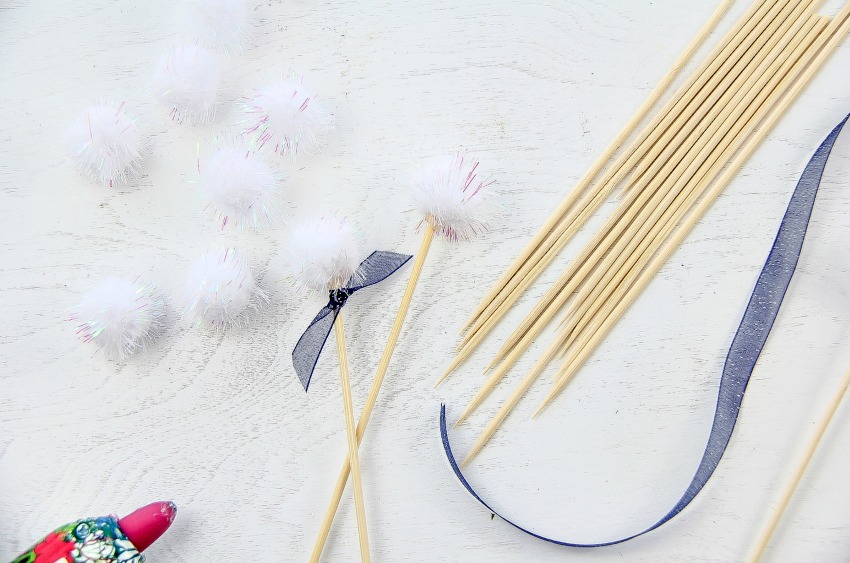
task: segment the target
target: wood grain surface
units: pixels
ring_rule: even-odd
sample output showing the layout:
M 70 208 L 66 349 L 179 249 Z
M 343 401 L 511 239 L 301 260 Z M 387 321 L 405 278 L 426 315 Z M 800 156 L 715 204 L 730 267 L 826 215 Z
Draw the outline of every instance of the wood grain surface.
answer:
M 264 82 L 293 70 L 321 94 L 337 120 L 323 153 L 279 167 L 289 175 L 283 198 L 290 218 L 318 208 L 346 213 L 357 223 L 364 256 L 376 248 L 413 253 L 420 242 L 406 180 L 424 158 L 462 148 L 479 157 L 501 209 L 488 236 L 461 245 L 435 240 L 360 454 L 374 561 L 451 561 L 734 562 L 742 559 L 850 359 L 850 135 L 840 140 L 824 181 L 801 262 L 772 335 L 753 376 L 729 450 L 706 489 L 682 515 L 648 536 L 614 547 L 583 551 L 560 548 L 519 533 L 483 509 L 460 487 L 445 460 L 437 431 L 440 401 L 456 416 L 478 386 L 489 356 L 611 209 L 607 204 L 474 357 L 435 392 L 433 383 L 452 356 L 458 328 L 485 291 L 641 102 L 715 8 L 716 0 L 361 0 L 252 0 L 252 33 L 243 52 L 224 57 L 224 98 L 215 123 L 198 128 L 174 123 L 150 95 L 149 78 L 160 53 L 180 36 L 172 0 L 0 1 L 0 453 L 0 561 L 9 560 L 53 527 L 78 517 L 128 511 L 153 500 L 173 499 L 181 509 L 172 530 L 149 550 L 149 562 L 305 561 L 346 451 L 334 346 L 327 346 L 307 396 L 291 368 L 290 350 L 323 299 L 297 294 L 282 274 L 279 251 L 285 225 L 259 232 L 222 229 L 200 204 L 195 153 L 205 154 L 214 135 L 239 131 L 239 99 Z M 695 470 L 708 436 L 723 359 L 799 174 L 821 140 L 850 109 L 850 39 L 843 45 L 566 391 L 540 419 L 529 417 L 549 388 L 546 374 L 468 471 L 470 480 L 507 515 L 540 533 L 576 541 L 602 541 L 633 533 L 656 521 L 678 499 Z M 769 562 L 850 561 L 850 407 L 843 405 L 766 555 Z M 76 341 L 67 313 L 94 282 L 113 272 L 141 276 L 162 288 L 171 303 L 167 333 L 145 353 L 118 364 Z M 132 186 L 113 189 L 94 185 L 72 171 L 63 152 L 63 133 L 76 112 L 98 100 L 123 101 L 153 137 L 153 154 L 146 175 Z M 181 290 L 190 262 L 209 245 L 236 245 L 249 257 L 272 301 L 248 328 L 217 334 L 181 320 Z M 355 410 L 362 405 L 406 281 L 407 269 L 378 288 L 356 294 L 346 311 Z M 467 448 L 547 342 L 540 341 L 471 420 L 451 434 L 459 453 Z M 348 491 L 322 560 L 359 561 L 353 503 Z M 739 1 L 700 53 L 705 53 L 748 5 Z M 834 14 L 839 2 L 827 2 L 822 11 Z

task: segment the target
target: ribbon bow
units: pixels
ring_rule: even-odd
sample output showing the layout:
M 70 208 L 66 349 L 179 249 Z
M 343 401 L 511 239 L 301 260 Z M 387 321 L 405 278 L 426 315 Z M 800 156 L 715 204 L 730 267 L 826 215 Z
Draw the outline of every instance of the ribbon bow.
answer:
M 293 366 L 306 392 L 307 391 L 317 362 L 340 310 L 346 303 L 349 297 L 359 290 L 381 282 L 402 267 L 413 256 L 385 251 L 376 251 L 361 262 L 356 271 L 348 281 L 345 287 L 329 290 L 329 302 L 315 317 L 299 339 L 292 353 Z

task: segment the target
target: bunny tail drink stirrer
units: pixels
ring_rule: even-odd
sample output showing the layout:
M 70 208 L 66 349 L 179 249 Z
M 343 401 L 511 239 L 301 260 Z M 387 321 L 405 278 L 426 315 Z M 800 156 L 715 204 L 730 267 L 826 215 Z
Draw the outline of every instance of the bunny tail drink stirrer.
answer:
M 491 183 L 480 180 L 477 172 L 478 162 L 459 153 L 441 156 L 422 167 L 412 179 L 412 196 L 423 217 L 424 233 L 409 280 L 360 418 L 356 431 L 357 445 L 362 439 L 395 348 L 434 235 L 438 234 L 451 241 L 466 240 L 487 229 L 485 218 L 489 206 L 482 190 Z M 347 458 L 343 464 L 310 558 L 311 562 L 318 563 L 328 537 L 334 517 L 339 506 L 352 466 Z
M 346 221 L 332 217 L 322 217 L 304 223 L 294 229 L 290 238 L 287 257 L 290 268 L 304 286 L 315 291 L 329 291 L 329 302 L 313 320 L 300 338 L 292 353 L 293 364 L 306 392 L 322 349 L 333 327 L 334 328 L 338 352 L 349 454 L 348 461 L 352 470 L 356 513 L 362 562 L 370 561 L 370 557 L 354 417 L 347 358 L 345 333 L 341 312 L 349 297 L 360 290 L 380 282 L 403 266 L 412 256 L 389 252 L 377 251 L 358 264 L 352 228 Z
M 292 272 L 298 276 L 302 285 L 314 291 L 330 291 L 332 295 L 354 274 L 357 266 L 357 251 L 351 225 L 345 221 L 331 217 L 324 217 L 299 224 L 291 233 L 288 248 L 288 261 Z M 353 470 L 353 482 L 359 540 L 362 562 L 370 561 L 370 556 L 360 469 L 358 451 L 354 434 L 354 415 L 347 359 L 343 318 L 339 309 L 334 324 L 338 353 L 344 412 L 349 450 L 349 461 Z

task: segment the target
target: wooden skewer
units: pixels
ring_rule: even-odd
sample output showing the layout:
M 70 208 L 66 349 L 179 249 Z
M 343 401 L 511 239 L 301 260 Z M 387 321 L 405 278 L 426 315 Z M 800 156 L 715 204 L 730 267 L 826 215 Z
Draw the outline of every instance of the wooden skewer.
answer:
M 697 182 L 730 143 L 738 136 L 768 93 L 772 91 L 778 81 L 789 69 L 790 64 L 801 56 L 814 38 L 812 31 L 816 26 L 826 27 L 828 18 L 811 15 L 804 20 L 799 20 L 784 34 L 781 42 L 771 42 L 775 50 L 770 58 L 763 58 L 758 67 L 747 75 L 741 75 L 747 82 L 733 96 L 722 97 L 718 104 L 722 111 L 709 114 L 710 126 L 696 138 L 690 137 L 683 145 L 693 147 L 685 158 L 678 160 L 675 171 L 665 178 L 666 183 L 675 182 L 668 191 L 658 190 L 653 198 L 633 221 L 629 230 L 599 265 L 593 275 L 586 281 L 566 313 L 562 329 L 569 331 L 578 324 L 589 309 L 598 309 L 600 301 L 606 299 L 627 273 L 622 267 L 632 253 L 640 253 L 653 237 L 653 232 L 663 229 L 665 218 L 673 215 L 681 205 L 690 206 L 701 193 L 692 194 Z
M 629 285 L 620 283 L 632 268 L 642 269 L 651 255 L 644 252 L 647 247 L 657 248 L 662 240 L 657 238 L 660 231 L 665 238 L 670 229 L 701 194 L 695 185 L 708 171 L 710 167 L 721 155 L 721 151 L 734 140 L 767 96 L 789 69 L 790 65 L 803 54 L 816 35 L 815 26 L 826 27 L 828 19 L 812 15 L 804 20 L 797 21 L 780 42 L 770 42 L 775 48 L 774 57 L 763 61 L 757 69 L 749 74 L 745 84 L 729 103 L 721 101 L 722 107 L 731 109 L 722 113 L 726 117 L 722 122 L 712 116 L 712 127 L 702 136 L 685 144 L 701 150 L 694 158 L 693 151 L 689 153 L 690 162 L 674 157 L 679 174 L 668 177 L 667 181 L 676 181 L 661 203 L 654 206 L 651 216 L 646 217 L 646 207 L 633 222 L 633 226 L 597 269 L 593 277 L 587 281 L 567 312 L 560 328 L 569 334 L 563 355 L 604 303 L 617 304 L 617 299 L 611 300 L 610 295 L 616 291 L 625 292 Z M 565 369 L 555 375 L 562 378 Z M 771 82 L 770 87 L 764 88 L 769 78 Z M 682 174 L 682 165 L 689 165 Z M 635 266 L 640 255 L 640 264 Z
M 573 291 L 591 270 L 594 263 L 594 258 L 602 251 L 600 247 L 594 249 L 589 260 L 576 259 L 558 280 L 566 283 L 561 288 L 559 282 L 554 285 L 561 291 L 553 292 L 551 288 L 547 294 L 547 298 L 551 293 L 551 299 L 544 298 L 526 319 L 512 337 L 529 323 L 529 328 L 519 335 L 514 345 L 506 351 L 504 359 L 499 367 L 490 376 L 480 388 L 456 422 L 456 426 L 463 422 L 489 395 L 504 375 L 510 370 L 521 355 L 530 346 L 534 339 L 549 323 L 563 306 L 570 298 Z M 606 236 L 604 243 L 610 237 L 615 236 L 609 232 Z
M 561 354 L 567 344 L 567 334 L 563 333 L 558 335 L 551 345 L 537 361 L 530 372 L 526 375 L 511 395 L 500 408 L 494 418 L 490 421 L 472 447 L 463 463 L 465 467 L 483 448 L 489 441 L 502 423 L 512 411 L 524 395 L 539 376 L 557 355 Z
M 823 416 L 819 422 L 809 442 L 790 479 L 781 492 L 779 502 L 772 512 L 765 526 L 760 533 L 759 537 L 746 561 L 750 563 L 758 563 L 802 479 L 814 455 L 832 420 L 844 398 L 850 385 L 850 370 L 848 370 L 841 381 L 838 390 L 831 400 Z
M 461 342 L 455 358 L 439 380 L 438 385 L 457 367 L 471 355 L 480 343 L 513 305 L 516 299 L 499 302 L 493 314 L 475 332 L 470 331 Z M 516 298 L 524 292 L 537 278 L 560 250 L 560 245 L 555 245 L 549 249 L 543 259 L 533 265 L 529 262 L 529 270 L 517 288 Z M 560 235 L 566 239 L 570 239 L 586 220 L 609 195 L 606 193 L 597 193 L 590 205 L 584 207 L 578 218 Z M 498 354 L 486 371 L 490 369 L 500 358 Z
M 611 193 L 592 190 L 587 193 L 570 209 L 562 220 L 532 255 L 519 269 L 497 297 L 489 302 L 477 319 L 462 337 L 458 346 L 458 356 L 462 355 L 466 349 L 474 349 L 471 343 L 480 341 L 510 309 L 517 299 L 536 279 L 560 251 L 562 247 L 607 198 Z
M 390 362 L 399 338 L 417 284 L 434 235 L 434 230 L 430 222 L 426 222 L 425 232 L 411 272 L 409 280 L 382 356 L 356 429 L 356 438 L 358 446 L 362 440 Z M 342 497 L 350 472 L 351 466 L 349 457 L 344 461 L 329 504 L 320 528 L 310 559 L 311 563 L 318 563 L 330 532 L 331 526 Z
M 656 143 L 658 138 L 666 132 L 674 119 L 682 113 L 696 95 L 705 88 L 707 84 L 741 44 L 753 36 L 754 28 L 764 22 L 773 20 L 774 11 L 780 1 L 783 5 L 788 0 L 766 0 L 752 5 L 735 27 L 726 35 L 729 39 L 720 43 L 705 60 L 701 69 L 691 77 L 690 81 L 679 90 L 679 94 L 669 101 L 642 133 L 632 144 L 633 150 L 624 151 L 610 168 L 618 170 L 609 180 L 612 185 L 619 185 L 637 164 Z
M 677 74 L 693 56 L 732 4 L 734 0 L 724 0 L 715 11 L 693 40 L 643 104 L 591 167 L 575 188 L 550 217 L 534 238 L 523 250 L 484 298 L 465 325 L 465 329 L 470 328 L 491 302 L 497 300 L 505 286 L 529 259 L 573 205 L 581 192 L 583 192 L 639 124 L 646 116 L 672 82 Z M 747 14 L 751 17 L 755 10 L 751 9 Z
M 570 350 L 581 350 L 586 344 L 619 301 L 615 298 L 633 285 L 643 268 L 658 250 L 663 242 L 674 230 L 678 221 L 677 217 L 670 217 L 664 225 L 663 229 L 657 232 L 652 240 L 646 245 L 642 245 L 638 252 L 634 253 L 624 268 L 626 275 L 622 280 L 613 280 L 611 284 L 618 284 L 616 288 L 618 292 L 614 297 L 606 300 L 600 299 L 593 301 L 594 309 L 585 314 L 573 327 L 564 327 L 561 334 L 566 337 L 563 346 L 559 352 L 559 357 L 565 357 Z M 605 306 L 609 307 L 600 314 L 596 314 L 598 309 Z M 555 373 L 556 381 L 564 370 Z M 591 327 L 587 328 L 590 322 L 594 323 Z
M 682 191 L 675 186 L 671 191 L 679 194 L 671 205 L 659 205 L 665 212 L 660 218 L 653 216 L 646 222 L 659 226 L 645 235 L 639 234 L 634 237 L 643 241 L 625 264 L 617 262 L 610 268 L 617 273 L 609 277 L 603 292 L 595 292 L 587 297 L 586 302 L 593 302 L 587 310 L 568 311 L 571 320 L 562 326 L 562 330 L 570 334 L 561 355 L 575 342 L 575 349 L 581 351 L 623 295 L 632 285 L 640 272 L 681 219 L 696 201 L 708 185 L 707 177 L 715 177 L 735 149 L 728 148 L 735 139 L 744 139 L 741 135 L 744 125 L 750 123 L 754 113 L 764 100 L 753 102 L 751 96 L 743 98 L 738 94 L 733 105 L 738 110 L 746 108 L 748 112 L 742 117 L 739 110 L 728 115 L 720 131 L 726 131 L 726 137 L 720 140 L 716 133 L 695 158 L 688 169 L 682 176 L 689 183 Z M 786 74 L 776 69 L 777 63 L 782 62 L 785 67 L 797 60 L 810 45 L 815 36 L 825 28 L 830 18 L 811 16 L 803 27 L 803 34 L 796 37 L 790 45 L 793 53 L 787 59 L 774 61 L 767 70 L 761 69 L 752 75 L 760 79 L 747 90 L 764 94 L 774 91 L 776 81 Z M 558 377 L 568 370 L 570 378 L 586 357 L 585 353 L 578 361 L 573 360 L 567 368 L 558 373 Z M 602 314 L 595 316 L 603 304 L 608 306 Z M 585 328 L 591 320 L 595 322 L 592 328 L 585 332 Z M 764 83 L 771 78 L 774 83 L 766 89 Z M 728 127 L 730 123 L 736 127 L 730 131 Z M 582 340 L 576 342 L 580 335 Z
M 785 57 L 780 57 L 767 68 L 755 73 L 751 82 L 758 78 L 750 89 L 750 95 L 745 97 L 737 96 L 734 102 L 736 111 L 728 115 L 722 127 L 695 159 L 683 177 L 690 180 L 690 187 L 685 187 L 670 206 L 658 206 L 666 210 L 661 218 L 655 215 L 646 221 L 657 226 L 649 235 L 635 234 L 636 239 L 646 239 L 639 250 L 646 248 L 651 240 L 656 249 L 662 240 L 655 235 L 660 229 L 667 231 L 669 225 L 676 224 L 692 206 L 702 194 L 710 179 L 715 176 L 735 149 L 728 149 L 736 139 L 743 140 L 757 123 L 753 118 L 757 109 L 762 107 L 769 94 L 780 95 L 776 90 L 779 82 L 788 75 L 792 68 L 809 50 L 813 43 L 828 26 L 829 18 L 811 15 L 802 25 L 804 33 L 796 35 L 788 47 L 790 53 Z M 571 320 L 562 326 L 565 331 L 581 331 L 603 303 L 617 304 L 620 296 L 610 299 L 616 288 L 621 294 L 630 287 L 619 283 L 634 264 L 634 255 L 624 268 L 621 262 L 613 264 L 603 264 L 603 269 L 610 268 L 611 274 L 605 276 L 608 281 L 604 291 L 596 291 L 585 299 L 584 304 L 591 304 L 588 308 L 568 311 Z M 643 258 L 637 268 L 642 268 L 646 262 Z M 719 134 L 725 132 L 726 137 L 720 139 Z M 680 192 L 675 186 L 672 192 Z M 760 94 L 754 98 L 752 92 Z
M 728 51 L 729 45 L 736 46 L 745 40 L 766 10 L 774 4 L 776 0 L 754 4 L 743 18 L 712 53 L 718 55 Z M 454 362 L 452 369 L 461 363 L 474 349 L 487 333 L 513 304 L 519 296 L 519 292 L 515 292 L 498 305 L 500 314 L 487 323 L 487 330 L 473 341 L 464 342 L 467 346 L 462 345 L 462 349 Z M 617 170 L 619 165 L 615 163 L 598 184 L 604 187 L 600 193 L 607 195 L 614 186 L 610 181 L 613 173 Z M 688 87 L 705 83 L 709 76 L 700 82 L 695 79 L 712 68 L 711 61 L 713 56 L 709 56 L 706 62 L 690 81 Z M 473 333 L 477 331 L 481 324 L 486 323 L 480 317 L 467 334 L 466 340 L 470 340 Z M 561 237 L 554 246 L 555 252 L 550 254 L 552 258 L 569 239 L 569 237 Z M 669 110 L 672 102 L 677 100 L 686 99 L 690 89 L 676 96 L 665 108 Z M 551 259 L 542 262 L 535 267 L 539 273 L 547 266 Z M 634 154 L 639 143 L 635 142 L 624 154 Z M 651 124 L 639 140 L 644 143 L 649 136 L 648 129 L 654 129 Z M 604 198 L 598 198 L 591 208 L 591 213 L 600 205 Z M 657 126 L 662 110 L 652 123 Z M 511 338 L 519 338 L 523 335 L 514 334 Z M 522 286 L 526 287 L 534 280 L 530 280 Z M 554 292 L 558 292 L 561 288 L 553 287 Z M 442 379 L 450 372 L 449 369 Z
M 813 16 L 815 25 L 807 35 L 805 40 L 795 51 L 790 59 L 791 63 L 797 61 L 800 55 L 810 46 L 812 41 L 826 28 L 829 18 Z M 633 276 L 629 274 L 629 281 L 625 282 L 617 288 L 617 292 L 613 298 L 604 296 L 598 301 L 605 303 L 605 310 L 598 315 L 599 319 L 594 326 L 598 327 L 602 319 L 609 315 L 614 306 L 631 285 Z M 717 161 L 709 171 L 707 179 L 702 180 L 701 185 L 706 185 L 719 171 L 726 161 L 726 157 L 734 152 L 740 146 L 740 142 L 733 147 L 727 148 L 721 158 L 712 157 L 709 162 Z M 699 197 L 703 191 L 696 189 L 689 195 L 686 203 L 671 217 L 665 218 L 670 224 L 675 224 Z M 582 362 L 569 362 L 571 366 L 566 366 L 559 375 L 569 379 Z M 765 90 L 770 91 L 775 87 L 776 76 L 781 77 L 786 75 L 788 64 L 783 64 L 783 68 L 775 76 L 770 71 L 766 74 L 774 77 L 774 82 Z M 636 267 L 636 271 L 641 270 L 648 260 L 644 256 Z M 575 330 L 580 332 L 589 320 L 589 314 Z M 741 121 L 749 122 L 754 112 L 750 111 Z M 704 168 L 696 174 L 695 178 L 703 178 L 705 174 Z M 751 107 L 759 107 L 764 100 L 763 96 Z M 760 117 L 752 121 L 754 126 L 758 121 Z M 745 135 L 740 137 L 741 142 L 747 137 Z M 653 247 L 658 247 L 654 242 Z M 654 275 L 654 270 L 649 275 Z M 763 110 L 760 115 L 764 114 Z
M 740 69 L 733 67 L 732 72 L 738 71 L 734 76 L 735 80 L 734 84 L 739 86 L 743 83 L 750 86 L 756 81 L 751 77 L 754 71 L 765 68 L 763 63 L 769 52 L 758 54 L 766 42 L 772 48 L 778 44 L 790 27 L 795 32 L 799 26 L 792 25 L 793 21 L 789 17 L 787 21 L 779 19 L 768 29 L 778 31 L 772 36 L 768 34 L 760 41 L 755 41 L 748 45 L 758 53 L 752 58 L 742 57 L 742 61 L 749 63 L 749 74 L 742 74 Z M 514 348 L 512 352 L 508 354 L 509 359 L 496 371 L 488 379 L 475 395 L 470 403 L 458 419 L 456 425 L 464 421 L 480 405 L 510 368 L 531 341 L 526 332 L 523 336 L 527 345 L 520 348 Z M 626 220 L 618 225 L 632 225 L 631 232 L 623 236 L 620 241 L 633 246 L 639 243 L 642 237 L 652 226 L 664 208 L 660 208 L 654 212 L 655 217 L 647 221 L 642 219 L 656 207 L 635 205 L 642 210 L 637 220 L 633 220 L 635 216 L 634 212 L 626 216 Z M 718 109 L 709 114 L 710 121 L 713 127 L 719 127 L 715 114 L 732 111 L 722 101 L 735 97 L 740 98 L 740 94 L 727 83 L 721 85 L 722 91 L 713 97 L 712 107 Z M 579 270 L 579 274 L 569 273 L 570 283 L 576 286 L 584 279 L 583 273 L 596 268 L 595 280 L 591 277 L 591 283 L 596 283 L 603 274 L 609 271 L 606 267 L 605 261 L 610 261 L 617 257 L 622 252 L 617 252 L 604 260 L 601 268 L 597 267 L 597 262 L 584 262 Z M 573 291 L 566 286 L 560 293 L 557 300 L 553 302 L 547 299 L 544 301 L 552 304 L 542 316 L 538 317 L 538 323 L 541 327 L 548 323 L 558 308 L 558 304 Z M 616 239 L 618 231 L 608 231 L 606 239 Z M 607 247 L 595 249 L 593 256 L 601 255 Z M 638 200 L 646 200 L 648 194 L 644 193 L 639 196 Z M 801 12 L 805 8 L 801 4 L 793 13 Z M 641 232 L 636 238 L 633 232 L 639 228 Z M 788 11 L 792 11 L 792 5 L 788 4 Z M 657 186 L 661 185 L 663 179 L 659 179 Z M 677 161 L 677 168 L 682 162 Z M 662 196 L 660 190 L 658 199 Z M 672 194 L 666 199 L 672 199 Z M 621 251 L 621 245 L 616 248 Z M 809 4 L 816 0 L 809 0 Z
M 682 225 L 665 244 L 659 253 L 641 274 L 638 280 L 619 301 L 593 336 L 590 348 L 595 348 L 644 288 L 718 196 L 796 98 L 850 30 L 850 4 L 848 4 L 820 35 L 804 59 L 797 63 L 791 73 L 784 78 L 777 91 L 781 92 L 790 87 L 753 135 L 746 139 L 742 138 L 728 149 L 730 154 L 746 141 L 743 147 Z M 540 414 L 567 383 L 572 375 L 566 365 L 560 378 L 534 416 Z M 755 118 L 756 123 L 761 120 L 773 104 L 772 99 L 759 109 Z M 794 78 L 801 69 L 802 74 Z
M 561 278 L 567 285 L 556 284 L 539 303 L 544 306 L 535 308 L 499 351 L 488 369 L 505 357 L 510 357 L 512 361 L 504 364 L 488 379 L 459 418 L 457 424 L 465 420 L 486 397 L 536 335 L 542 330 L 575 287 L 582 283 L 585 276 L 615 241 L 623 228 L 631 224 L 633 229 L 620 240 L 633 245 L 640 241 L 633 236 L 635 229 L 651 226 L 644 220 L 635 221 L 635 212 L 626 211 L 634 208 L 646 210 L 645 215 L 651 210 L 644 205 L 651 194 L 639 194 L 636 205 L 633 197 L 619 207 L 619 212 L 599 232 L 609 244 L 596 245 L 599 237 L 595 238 Z M 747 81 L 755 69 L 763 69 L 762 63 L 767 56 L 767 52 L 740 59 L 749 64 L 749 74 L 741 74 L 741 69 L 733 68 L 735 84 L 751 84 L 755 79 Z M 711 124 L 716 124 L 716 114 L 731 111 L 723 102 L 733 97 L 737 90 L 729 87 L 728 81 L 714 98 L 712 106 L 717 108 L 709 116 Z M 766 41 L 773 48 L 791 27 L 796 30 L 789 18 L 788 22 L 777 20 L 771 29 L 780 28 L 772 38 L 769 34 L 761 41 L 747 44 L 757 52 Z M 472 350 L 464 349 L 449 367 L 443 378 L 462 361 Z M 523 340 L 526 345 L 517 351 L 516 347 Z M 661 187 L 663 178 L 659 178 L 655 185 Z M 694 132 L 692 137 L 701 138 L 699 132 Z M 533 326 L 531 337 L 528 336 L 529 326 Z M 601 274 L 605 268 L 596 270 Z M 803 11 L 802 4 L 797 11 Z M 589 250 L 593 251 L 588 259 Z
M 361 558 L 362 562 L 366 563 L 371 561 L 366 521 L 364 500 L 358 450 L 358 445 L 355 428 L 353 403 L 350 383 L 343 316 L 340 309 L 334 324 L 338 352 L 340 373 L 349 453 L 349 462 L 352 470 L 353 478 L 354 496 Z
M 595 325 L 582 337 L 580 353 L 571 357 L 557 384 L 561 388 L 567 384 L 578 368 L 666 261 L 739 170 L 801 92 L 850 29 L 850 4 L 848 4 L 817 38 L 802 60 L 797 62 L 790 73 L 784 77 L 773 95 L 756 113 L 753 124 L 761 123 L 750 137 L 742 136 L 733 145 L 726 149 L 728 156 L 741 149 L 703 199 L 691 213 L 685 222 L 670 238 L 645 270 L 637 269 L 630 272 L 630 277 L 638 277 L 633 286 L 626 280 L 629 290 L 616 305 L 609 301 L 606 306 L 610 313 L 597 318 Z M 563 332 L 556 339 L 507 401 L 476 443 L 465 464 L 482 448 L 539 374 L 552 359 L 552 354 L 561 349 L 565 343 Z M 553 389 L 534 416 L 539 414 L 560 389 Z M 711 172 L 719 172 L 727 160 L 726 154 L 714 166 Z M 712 184 L 709 179 L 703 179 L 706 185 Z M 715 177 L 715 173 L 709 173 L 710 179 Z M 816 27 L 820 30 L 824 26 L 820 24 Z
M 461 466 L 465 468 L 487 443 L 506 417 L 508 416 L 524 393 L 528 390 L 543 370 L 548 366 L 559 350 L 561 343 L 557 338 L 549 347 L 543 355 L 535 364 L 532 369 L 521 382 L 516 392 L 505 402 L 491 421 L 487 425 L 482 433 L 473 445 L 470 451 L 467 455 Z
M 638 189 L 657 173 L 674 152 L 690 144 L 683 140 L 700 127 L 707 127 L 711 125 L 711 119 L 704 119 L 706 115 L 715 108 L 721 96 L 729 93 L 730 86 L 734 83 L 740 84 L 739 77 L 747 74 L 764 61 L 792 26 L 800 24 L 802 13 L 814 10 L 814 5 L 822 0 L 809 0 L 801 3 L 788 2 L 769 25 L 758 26 L 753 33 L 760 33 L 749 41 L 751 46 L 745 49 L 737 63 L 732 67 L 722 81 L 715 77 L 716 86 L 713 92 L 704 91 L 691 102 L 696 106 L 689 119 L 685 119 L 685 115 L 678 116 L 673 124 L 668 130 L 656 143 L 643 161 L 638 163 L 633 174 L 633 181 L 625 184 L 634 186 Z M 746 41 L 732 56 L 734 56 L 746 45 Z

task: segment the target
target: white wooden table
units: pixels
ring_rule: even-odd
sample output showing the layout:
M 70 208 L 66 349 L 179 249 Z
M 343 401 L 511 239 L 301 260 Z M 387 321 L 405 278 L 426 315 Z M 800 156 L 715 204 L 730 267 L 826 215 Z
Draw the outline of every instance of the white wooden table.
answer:
M 450 358 L 457 330 L 479 298 L 646 96 L 717 5 L 715 0 L 285 1 L 252 2 L 255 28 L 245 51 L 225 62 L 225 101 L 215 124 L 195 128 L 172 123 L 146 88 L 154 62 L 176 35 L 173 1 L 5 1 L 0 4 L 0 502 L 0 560 L 8 560 L 54 526 L 81 516 L 128 511 L 152 500 L 174 499 L 181 511 L 170 532 L 149 550 L 149 561 L 304 561 L 310 549 L 345 451 L 335 350 L 328 346 L 307 396 L 290 368 L 291 347 L 323 300 L 293 294 L 276 267 L 283 226 L 258 233 L 219 228 L 201 207 L 194 187 L 196 143 L 219 132 L 237 131 L 237 99 L 264 81 L 293 69 L 320 91 L 338 119 L 325 151 L 291 168 L 285 201 L 292 217 L 318 207 L 348 213 L 360 228 L 363 248 L 415 252 L 419 238 L 405 179 L 427 156 L 468 148 L 493 178 L 503 212 L 487 237 L 467 244 L 435 242 L 361 453 L 373 555 L 376 561 L 740 561 L 850 359 L 850 136 L 839 141 L 822 188 L 801 262 L 773 333 L 754 374 L 730 448 L 705 490 L 683 514 L 650 535 L 622 545 L 585 552 L 556 547 L 519 533 L 478 505 L 460 486 L 444 458 L 437 428 L 441 400 L 457 415 L 477 387 L 488 356 L 547 285 L 539 283 L 479 353 L 435 392 L 432 385 Z M 713 414 L 722 361 L 797 179 L 816 146 L 850 108 L 847 40 L 556 404 L 537 421 L 528 418 L 549 387 L 541 380 L 467 474 L 496 507 L 537 531 L 576 541 L 607 540 L 640 530 L 664 514 L 684 490 L 701 456 Z M 767 553 L 769 562 L 846 561 L 850 556 L 850 408 L 842 408 Z M 167 292 L 173 312 L 167 334 L 148 351 L 122 364 L 110 362 L 75 340 L 66 313 L 95 281 L 112 272 L 143 276 Z M 63 153 L 62 134 L 75 112 L 101 98 L 122 101 L 154 135 L 153 163 L 139 185 L 112 190 L 92 184 L 72 172 Z M 188 265 L 204 248 L 236 244 L 260 270 L 273 304 L 248 328 L 218 336 L 179 319 L 179 297 Z M 407 274 L 350 300 L 346 316 L 357 409 L 362 405 Z M 539 351 L 541 341 L 468 424 L 451 433 L 457 449 L 463 453 Z M 358 561 L 353 505 L 347 494 L 324 555 L 327 561 Z M 601 222 L 598 216 L 544 276 L 549 282 Z M 724 31 L 747 6 L 741 0 L 720 26 Z

